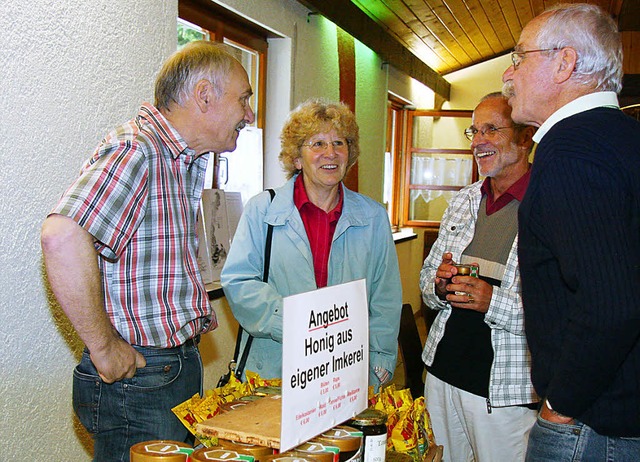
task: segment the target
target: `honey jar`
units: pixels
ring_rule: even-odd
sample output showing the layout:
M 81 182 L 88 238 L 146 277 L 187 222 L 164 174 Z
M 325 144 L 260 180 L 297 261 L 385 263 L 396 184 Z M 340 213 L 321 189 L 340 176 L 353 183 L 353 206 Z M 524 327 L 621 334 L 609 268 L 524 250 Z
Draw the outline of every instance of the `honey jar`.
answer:
M 383 411 L 372 409 L 367 409 L 349 421 L 349 425 L 363 432 L 363 451 L 362 458 L 363 462 L 385 462 L 387 439 L 387 426 L 386 428 L 387 415 Z
M 130 462 L 187 462 L 189 454 L 193 453 L 193 448 L 182 442 L 167 440 L 153 440 L 135 444 L 130 449 Z
M 339 449 L 338 462 L 361 462 L 362 448 L 362 441 L 363 433 L 353 427 L 342 425 L 338 425 L 316 437 L 310 441 L 320 442 L 326 445 L 337 447 Z

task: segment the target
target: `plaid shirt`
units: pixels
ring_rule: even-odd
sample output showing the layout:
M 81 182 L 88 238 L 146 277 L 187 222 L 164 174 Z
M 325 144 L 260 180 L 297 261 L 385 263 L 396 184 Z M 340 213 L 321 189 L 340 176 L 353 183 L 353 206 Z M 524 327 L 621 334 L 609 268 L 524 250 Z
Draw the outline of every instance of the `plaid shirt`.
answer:
M 99 266 L 102 276 L 105 307 L 112 323 L 124 339 L 131 344 L 166 348 L 180 345 L 190 338 L 216 327 L 217 322 L 200 275 L 196 257 L 196 219 L 205 176 L 207 155 L 195 157 L 195 153 L 155 107 L 143 103 L 136 118 L 110 132 L 83 167 L 80 176 L 68 189 L 52 212 L 71 217 L 95 238 Z
M 485 315 L 485 321 L 490 328 L 494 357 L 490 375 L 489 396 L 492 406 L 497 407 L 525 404 L 539 401 L 530 379 L 530 370 L 531 360 L 524 331 L 524 315 L 521 298 L 520 276 L 517 261 L 517 237 L 516 235 L 507 261 L 501 287 L 494 286 L 491 300 L 488 311 Z M 435 273 L 441 262 L 443 252 L 451 252 L 455 261 L 460 261 L 461 255 L 473 238 L 478 211 L 482 196 L 481 190 L 482 180 L 462 189 L 452 200 L 443 217 L 438 237 L 425 261 L 420 274 L 420 286 L 424 302 L 431 308 L 439 312 L 430 330 L 422 356 L 424 362 L 430 366 L 433 362 L 437 346 L 444 334 L 446 323 L 453 309 L 449 303 L 440 299 L 435 293 Z

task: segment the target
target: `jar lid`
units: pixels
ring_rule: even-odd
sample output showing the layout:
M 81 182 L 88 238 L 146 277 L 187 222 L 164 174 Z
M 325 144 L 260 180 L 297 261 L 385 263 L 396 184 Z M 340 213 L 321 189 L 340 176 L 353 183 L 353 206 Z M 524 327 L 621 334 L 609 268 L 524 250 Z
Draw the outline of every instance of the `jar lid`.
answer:
M 320 442 L 314 441 L 309 441 L 292 449 L 291 453 L 298 454 L 303 454 L 307 457 L 310 457 L 321 462 L 332 462 L 334 459 L 336 454 L 337 448 L 333 447 L 333 451 L 329 448 L 325 446 Z
M 338 447 L 341 452 L 357 450 L 361 446 L 363 433 L 355 428 L 343 425 L 339 425 L 328 430 L 315 438 L 313 441 L 325 442 L 331 445 Z
M 192 447 L 182 442 L 167 440 L 153 440 L 135 444 L 130 449 L 130 458 L 131 462 L 185 462 L 189 453 L 193 450 Z
M 277 454 L 265 457 L 262 462 L 316 462 L 318 461 L 310 457 L 306 457 L 303 455 L 287 451 L 287 452 Z
M 247 396 L 240 397 L 238 400 L 238 401 L 243 402 L 252 402 L 260 399 L 264 397 L 263 396 L 255 395 L 245 395 Z
M 197 450 L 192 453 L 189 460 L 192 462 L 200 462 L 217 461 L 228 462 L 231 460 L 239 460 L 241 456 L 237 452 L 217 446 L 212 446 L 214 447 L 202 448 Z
M 251 455 L 256 457 L 273 454 L 273 449 L 268 447 L 256 445 L 234 441 L 222 439 L 218 438 L 218 445 L 223 448 L 235 451 L 242 454 Z
M 361 426 L 371 426 L 385 424 L 387 420 L 387 415 L 384 411 L 369 408 L 352 418 L 350 421 L 351 424 Z
M 281 387 L 277 386 L 261 386 L 255 388 L 254 394 L 260 396 L 282 395 L 281 394 Z

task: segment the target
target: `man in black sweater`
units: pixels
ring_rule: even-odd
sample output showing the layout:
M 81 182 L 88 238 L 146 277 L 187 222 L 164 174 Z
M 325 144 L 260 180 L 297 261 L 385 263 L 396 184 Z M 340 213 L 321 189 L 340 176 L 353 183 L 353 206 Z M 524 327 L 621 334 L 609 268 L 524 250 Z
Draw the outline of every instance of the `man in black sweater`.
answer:
M 617 95 L 622 86 L 622 47 L 615 22 L 596 5 L 574 4 L 545 11 L 526 26 L 512 55 L 512 64 L 502 76 L 514 121 L 540 127 L 534 137 L 537 146 L 529 187 L 519 209 L 519 254 L 526 333 L 532 356 L 532 382 L 544 401 L 537 422 L 530 435 L 527 460 L 640 460 L 640 297 L 637 292 L 640 282 L 640 123 L 619 111 Z

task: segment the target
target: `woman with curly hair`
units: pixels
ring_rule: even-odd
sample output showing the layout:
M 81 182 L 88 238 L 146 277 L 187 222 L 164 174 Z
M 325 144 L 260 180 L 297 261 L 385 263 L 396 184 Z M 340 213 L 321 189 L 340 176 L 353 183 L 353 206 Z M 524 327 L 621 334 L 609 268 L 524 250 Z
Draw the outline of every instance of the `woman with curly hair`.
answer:
M 386 210 L 378 203 L 346 188 L 342 182 L 349 168 L 356 163 L 359 153 L 359 132 L 354 115 L 345 104 L 310 99 L 293 110 L 281 132 L 281 152 L 279 157 L 289 180 L 277 190 L 272 201 L 267 191 L 257 195 L 248 202 L 237 229 L 221 278 L 223 289 L 234 315 L 244 331 L 254 337 L 245 368 L 258 373 L 265 378 L 279 378 L 282 373 L 282 315 L 283 297 L 361 279 L 366 279 L 369 315 L 369 384 L 376 388 L 390 381 L 396 366 L 398 333 L 402 300 L 397 257 Z M 262 281 L 266 237 L 268 225 L 274 226 L 268 283 Z

